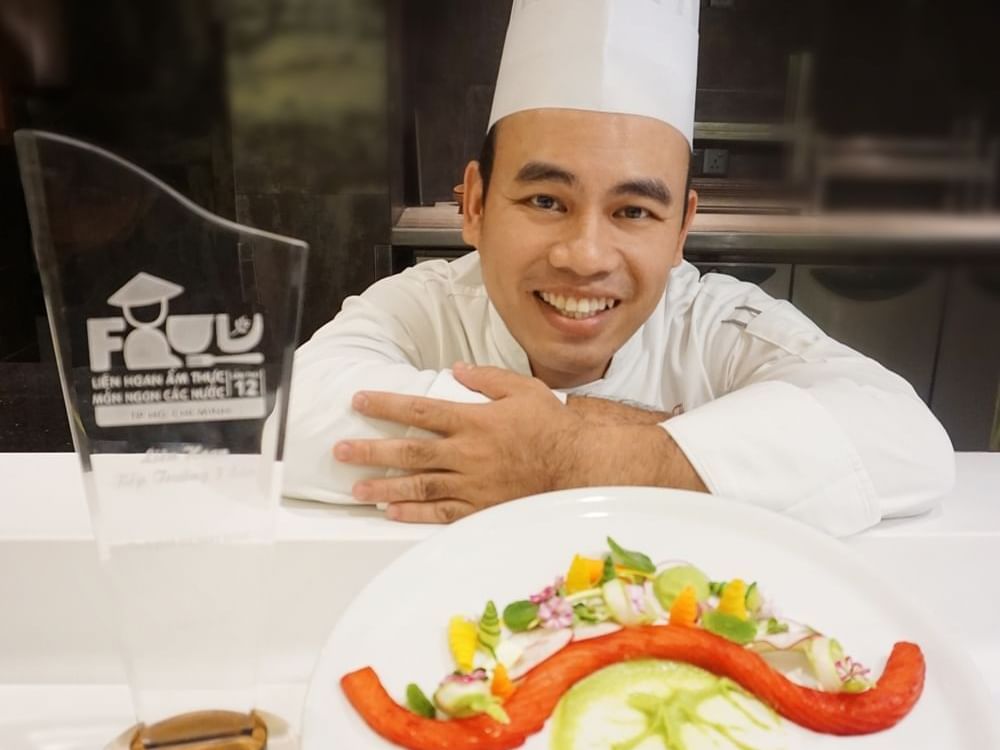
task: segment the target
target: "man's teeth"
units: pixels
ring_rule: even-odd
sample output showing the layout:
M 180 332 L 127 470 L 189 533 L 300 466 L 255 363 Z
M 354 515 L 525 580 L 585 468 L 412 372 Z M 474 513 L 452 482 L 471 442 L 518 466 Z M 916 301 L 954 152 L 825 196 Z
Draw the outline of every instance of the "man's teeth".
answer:
M 590 317 L 606 309 L 613 308 L 617 302 L 614 298 L 577 298 L 553 294 L 546 292 L 539 292 L 540 297 L 547 303 L 555 308 L 563 315 L 571 318 L 578 319 Z

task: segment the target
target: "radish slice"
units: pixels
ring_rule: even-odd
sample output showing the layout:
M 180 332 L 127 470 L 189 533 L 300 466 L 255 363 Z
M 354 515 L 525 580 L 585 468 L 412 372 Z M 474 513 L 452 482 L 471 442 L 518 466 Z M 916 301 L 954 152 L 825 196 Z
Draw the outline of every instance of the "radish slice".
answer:
M 654 587 L 652 581 L 647 581 L 645 585 L 645 609 L 651 616 L 655 622 L 665 622 L 668 618 L 668 613 L 661 605 L 655 594 Z
M 577 625 L 573 627 L 573 641 L 581 641 L 603 636 L 621 630 L 622 625 L 612 622 L 602 622 L 604 623 L 586 624 Z
M 622 625 L 631 626 L 649 624 L 657 618 L 657 612 L 651 609 L 649 599 L 655 600 L 655 596 L 651 597 L 647 596 L 647 588 L 641 585 L 627 584 L 620 579 L 614 579 L 605 583 L 602 588 L 605 602 L 614 620 Z
M 566 646 L 573 639 L 573 630 L 568 627 L 554 630 L 541 629 L 515 634 L 501 643 L 497 651 L 497 656 L 507 669 L 509 678 L 515 681 L 523 676 Z
M 813 672 L 823 690 L 830 692 L 837 692 L 841 690 L 842 683 L 836 668 L 836 662 L 844 656 L 837 641 L 823 636 L 819 636 L 811 640 L 806 650 L 806 655 Z
M 754 651 L 764 652 L 772 650 L 802 650 L 808 645 L 808 641 L 818 636 L 819 633 L 807 625 L 787 620 L 782 623 L 788 625 L 788 631 L 781 633 L 768 634 L 763 624 L 757 636 L 750 646 Z

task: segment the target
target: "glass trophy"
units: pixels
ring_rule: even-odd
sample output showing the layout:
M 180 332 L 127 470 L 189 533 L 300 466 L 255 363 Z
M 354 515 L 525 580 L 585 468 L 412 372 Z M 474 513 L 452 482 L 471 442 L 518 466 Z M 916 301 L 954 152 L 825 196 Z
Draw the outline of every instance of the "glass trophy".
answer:
M 303 242 L 239 225 L 209 214 L 139 168 L 100 148 L 55 134 L 20 130 L 15 140 L 62 387 L 99 554 L 107 578 L 138 723 L 131 747 L 209 747 L 262 747 L 260 714 L 254 714 L 263 613 L 260 593 L 269 568 L 281 482 L 280 462 L 293 352 L 297 340 L 307 249 Z M 231 734 L 235 744 L 218 744 Z

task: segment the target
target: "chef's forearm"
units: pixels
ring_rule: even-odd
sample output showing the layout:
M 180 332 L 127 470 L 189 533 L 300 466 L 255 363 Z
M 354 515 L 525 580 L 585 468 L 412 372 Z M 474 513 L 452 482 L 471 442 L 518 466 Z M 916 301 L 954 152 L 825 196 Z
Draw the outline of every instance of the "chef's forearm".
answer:
M 571 395 L 567 400 L 567 406 L 577 414 L 593 424 L 612 425 L 656 425 L 669 418 L 670 414 L 644 407 L 596 397 Z
M 708 492 L 707 487 L 693 466 L 671 436 L 657 424 L 634 424 L 600 425 L 595 424 L 582 431 L 576 442 L 573 459 L 568 465 L 573 467 L 572 475 L 566 477 L 565 487 L 628 485 L 633 486 L 657 486 Z

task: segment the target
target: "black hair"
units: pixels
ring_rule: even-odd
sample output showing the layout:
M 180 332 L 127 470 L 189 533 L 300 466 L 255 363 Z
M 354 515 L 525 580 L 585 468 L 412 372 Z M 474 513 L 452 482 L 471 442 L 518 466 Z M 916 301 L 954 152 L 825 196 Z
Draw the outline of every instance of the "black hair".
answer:
M 498 124 L 494 124 L 489 129 L 485 137 L 480 151 L 479 160 L 479 170 L 482 181 L 482 199 L 485 206 L 487 192 L 490 181 L 494 163 L 497 132 Z
M 479 170 L 482 182 L 482 199 L 485 206 L 487 193 L 493 169 L 495 157 L 498 122 L 490 127 L 484 139 L 479 156 Z M 691 189 L 692 181 L 691 167 L 694 154 L 689 154 L 689 163 L 683 201 L 686 205 L 688 195 Z

